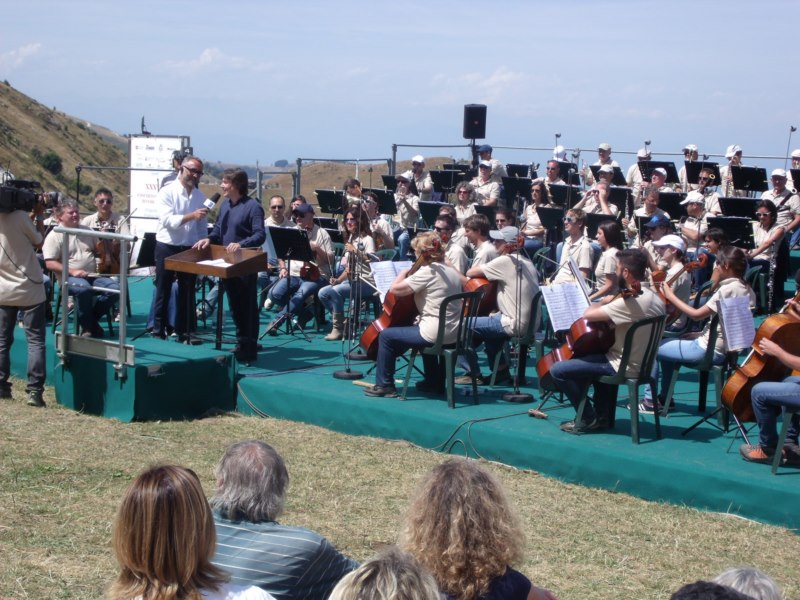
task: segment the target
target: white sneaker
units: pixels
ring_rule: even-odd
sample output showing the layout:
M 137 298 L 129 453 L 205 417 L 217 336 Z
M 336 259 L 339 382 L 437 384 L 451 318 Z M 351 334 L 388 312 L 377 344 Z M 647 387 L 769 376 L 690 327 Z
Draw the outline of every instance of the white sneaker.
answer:
M 273 304 L 273 303 L 270 298 L 267 298 L 264 303 L 264 309 L 269 310 L 272 308 Z

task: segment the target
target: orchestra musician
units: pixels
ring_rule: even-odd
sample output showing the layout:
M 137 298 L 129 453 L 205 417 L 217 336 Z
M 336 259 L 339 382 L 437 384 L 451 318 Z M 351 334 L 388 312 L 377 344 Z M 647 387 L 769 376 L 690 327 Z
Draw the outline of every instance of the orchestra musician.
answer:
M 442 301 L 447 297 L 461 292 L 462 288 L 460 274 L 444 263 L 445 251 L 436 232 L 423 232 L 411 242 L 418 259 L 419 268 L 412 273 L 412 268 L 401 271 L 388 291 L 398 297 L 412 296 L 421 317 L 416 325 L 394 326 L 382 330 L 379 335 L 375 385 L 365 390 L 366 396 L 381 397 L 397 397 L 394 375 L 396 357 L 413 348 L 431 347 L 436 339 L 439 327 L 439 312 Z M 445 374 L 443 367 L 436 356 L 423 355 L 424 379 L 416 384 L 419 391 L 440 393 L 444 390 Z M 460 304 L 452 303 L 445 317 L 445 343 L 454 342 L 462 308 Z
M 710 168 L 704 168 L 699 172 L 698 179 L 698 183 L 695 187 L 696 191 L 703 195 L 705 202 L 705 208 L 706 212 L 712 215 L 722 215 L 722 209 L 719 200 L 719 195 L 716 190 L 715 176 L 713 172 Z
M 322 304 L 332 313 L 332 331 L 324 339 L 330 341 L 340 340 L 344 335 L 344 303 L 350 296 L 353 283 L 354 268 L 358 267 L 358 287 L 353 294 L 355 298 L 365 298 L 372 295 L 375 290 L 375 282 L 370 268 L 368 255 L 374 255 L 376 249 L 367 212 L 356 207 L 352 207 L 345 212 L 343 222 L 345 245 L 345 251 L 341 259 L 341 272 L 331 280 L 329 285 L 320 289 L 318 296 Z
M 562 244 L 559 260 L 559 266 L 552 282 L 554 284 L 566 283 L 574 281 L 571 270 L 567 267 L 570 257 L 575 260 L 584 278 L 588 280 L 593 264 L 593 250 L 590 242 L 584 234 L 585 220 L 585 215 L 581 209 L 569 209 L 563 217 L 565 238 Z
M 668 266 L 666 262 L 657 251 L 654 243 L 664 236 L 674 232 L 672 223 L 666 215 L 654 215 L 649 221 L 644 224 L 645 233 L 644 234 L 645 241 L 640 247 L 647 252 L 648 264 L 650 271 L 662 270 L 666 270 Z M 641 236 L 636 240 L 641 241 Z
M 393 249 L 395 246 L 390 216 L 381 215 L 378 210 L 378 199 L 374 192 L 368 191 L 363 194 L 363 202 L 362 207 L 367 213 L 371 226 L 372 235 L 377 249 Z
M 778 211 L 777 218 L 777 224 L 784 227 L 789 247 L 793 247 L 800 237 L 800 196 L 795 192 L 787 187 L 787 172 L 783 169 L 774 169 L 771 174 L 772 189 L 765 192 L 761 195 L 761 200 L 771 200 L 776 206 Z
M 463 226 L 457 219 L 456 207 L 448 203 L 443 203 L 439 208 L 438 214 L 441 215 L 446 214 L 453 218 L 457 223 L 456 228 L 451 237 L 451 243 L 459 245 L 466 253 L 470 249 L 470 244 Z
M 491 282 L 497 282 L 497 311 L 488 316 L 479 316 L 472 321 L 473 344 L 476 348 L 484 341 L 487 360 L 490 367 L 494 366 L 497 353 L 501 350 L 504 342 L 512 337 L 521 335 L 527 330 L 530 318 L 531 300 L 539 290 L 538 277 L 531 261 L 523 254 L 519 253 L 519 228 L 510 226 L 490 231 L 490 237 L 499 255 L 487 263 L 469 269 L 462 280 L 465 285 L 468 278 L 484 278 Z M 501 365 L 496 375 L 496 382 L 503 382 L 509 379 L 509 365 Z M 457 379 L 456 383 L 472 384 L 470 374 Z M 489 378 L 484 378 L 479 372 L 474 374 L 479 384 L 488 383 Z M 460 366 L 469 367 L 465 362 L 460 361 Z
M 611 156 L 612 149 L 609 143 L 600 143 L 597 148 L 598 160 L 592 166 L 602 166 L 607 165 L 612 167 L 611 173 L 613 174 L 613 167 L 619 167 L 617 161 L 612 159 Z M 584 178 L 585 185 L 590 186 L 594 183 L 594 177 L 590 168 L 585 166 L 582 174 Z
M 474 251 L 472 266 L 479 266 L 488 262 L 497 257 L 497 252 L 489 237 L 490 227 L 488 219 L 483 214 L 477 214 L 468 218 L 464 223 L 465 234 Z
M 477 199 L 473 186 L 469 182 L 462 181 L 457 184 L 455 191 L 457 202 L 455 207 L 456 215 L 459 224 L 463 225 L 464 221 L 469 217 L 476 214 L 475 206 Z
M 461 274 L 465 274 L 469 265 L 469 260 L 462 246 L 454 241 L 452 236 L 456 228 L 456 221 L 452 216 L 446 213 L 442 213 L 437 216 L 434 227 L 435 232 L 438 234 L 445 248 L 445 262 Z
M 666 283 L 662 285 L 662 291 L 667 300 L 690 319 L 699 321 L 720 313 L 719 301 L 723 299 L 739 297 L 747 297 L 752 308 L 755 304 L 755 294 L 743 279 L 747 266 L 747 257 L 743 250 L 734 246 L 727 246 L 718 252 L 716 262 L 720 280 L 719 286 L 704 305 L 694 309 L 677 295 L 674 288 Z M 690 340 L 671 339 L 664 342 L 659 349 L 653 372 L 654 379 L 658 382 L 658 371 L 661 370 L 661 393 L 657 395 L 657 403 L 653 403 L 648 389 L 639 405 L 639 412 L 652 414 L 655 409 L 662 411 L 666 399 L 664 395 L 668 389 L 676 363 L 688 364 L 700 362 L 704 358 L 710 339 L 710 323 L 706 323 L 705 327 L 698 338 Z M 724 327 L 720 324 L 715 345 L 714 364 L 720 364 L 724 362 L 727 349 Z
M 693 162 L 698 160 L 699 154 L 697 145 L 693 144 L 688 144 L 682 150 L 684 157 L 684 164 L 680 169 L 678 174 L 679 176 L 679 185 L 677 191 L 687 192 L 692 190 L 697 189 L 697 184 L 689 184 L 685 162 Z
M 800 433 L 800 413 L 795 413 L 792 417 L 783 448 L 777 449 L 778 438 L 777 421 L 787 409 L 797 409 L 800 405 L 800 376 L 791 375 L 778 382 L 760 382 L 755 384 L 751 391 L 752 406 L 759 429 L 759 442 L 754 445 L 743 444 L 740 448 L 740 453 L 743 459 L 750 462 L 772 464 L 776 452 L 781 451 L 783 464 L 800 466 L 800 447 L 798 447 L 798 433 Z M 767 337 L 760 339 L 759 349 L 763 354 L 777 359 L 787 368 L 795 372 L 800 371 L 800 358 L 784 349 Z M 800 304 L 790 299 L 789 304 L 796 310 L 800 309 Z
M 100 231 L 106 231 L 129 235 L 130 232 L 128 220 L 123 218 L 112 210 L 113 204 L 113 193 L 107 188 L 101 187 L 95 193 L 94 200 L 94 204 L 98 211 L 83 218 L 80 224 L 92 229 Z
M 577 410 L 584 392 L 590 384 L 595 385 L 592 403 L 587 401 L 581 422 L 567 421 L 560 426 L 564 432 L 575 433 L 608 429 L 616 400 L 617 387 L 592 381 L 597 377 L 615 375 L 619 367 L 626 335 L 631 325 L 641 320 L 666 314 L 664 303 L 659 296 L 646 287 L 641 287 L 640 293 L 622 297 L 607 296 L 599 302 L 589 306 L 581 318 L 591 321 L 612 321 L 615 326 L 615 342 L 607 353 L 589 355 L 556 362 L 549 371 L 558 390 L 564 393 Z M 647 260 L 642 250 L 626 249 L 617 253 L 617 276 L 621 290 L 634 290 L 646 279 Z M 638 361 L 643 354 L 650 331 L 640 330 L 634 339 L 627 375 L 631 377 L 637 376 L 640 365 Z
M 603 214 L 615 216 L 619 212 L 617 206 L 608 202 L 609 190 L 613 176 L 613 168 L 609 165 L 603 165 L 598 172 L 598 177 L 599 181 L 595 182 L 589 190 L 584 193 L 583 197 L 574 207 L 588 214 Z
M 704 234 L 708 227 L 705 199 L 699 191 L 691 191 L 680 204 L 685 205 L 688 217 L 679 224 L 679 230 L 686 243 L 686 255 L 691 260 L 695 260 L 700 251 Z M 692 288 L 695 293 L 709 277 L 709 268 L 696 268 L 692 274 L 693 283 Z
M 429 173 L 425 171 L 425 158 L 421 155 L 414 155 L 411 160 L 411 170 L 407 174 L 413 180 L 413 185 L 416 189 L 416 195 L 418 195 L 421 201 L 430 201 L 433 193 L 433 183 Z
M 670 219 L 670 215 L 658 206 L 659 202 L 659 190 L 656 186 L 645 184 L 643 192 L 644 199 L 642 205 L 634 209 L 632 218 L 623 217 L 622 222 L 626 234 L 630 242 L 630 247 L 641 247 L 644 242 L 639 239 L 639 233 L 637 227 L 637 217 L 650 219 L 656 215 L 661 216 L 668 220 Z
M 620 225 L 614 221 L 605 221 L 598 226 L 596 238 L 601 248 L 601 254 L 594 272 L 595 278 L 595 290 L 589 297 L 590 302 L 597 301 L 610 294 L 614 295 L 617 291 L 616 258 L 618 251 L 623 249 L 622 231 Z
M 478 165 L 478 175 L 470 181 L 476 195 L 476 200 L 478 204 L 485 206 L 498 206 L 500 201 L 500 185 L 493 179 L 492 172 L 492 162 L 485 160 L 481 160 Z
M 743 152 L 741 147 L 735 144 L 727 147 L 725 154 L 725 158 L 729 161 L 727 165 L 719 168 L 723 186 L 722 190 L 725 197 L 746 197 L 748 193 L 744 190 L 735 190 L 732 175 L 732 171 L 731 167 L 737 166 L 742 166 L 742 160 Z
M 546 183 L 539 181 L 532 183 L 531 190 L 531 196 L 532 202 L 526 206 L 524 214 L 524 225 L 521 232 L 525 236 L 524 249 L 527 255 L 532 258 L 535 252 L 543 247 L 546 231 L 537 212 L 538 208 L 543 205 L 549 205 L 550 197 Z
M 545 169 L 545 177 L 540 177 L 533 180 L 532 184 L 544 183 L 544 184 L 549 191 L 550 186 L 554 184 L 559 185 L 563 185 L 567 183 L 560 177 L 560 166 L 558 160 L 554 159 L 547 161 Z
M 770 200 L 761 200 L 756 205 L 756 216 L 759 224 L 754 228 L 754 240 L 755 248 L 747 252 L 747 256 L 750 261 L 751 266 L 759 266 L 762 272 L 768 276 L 772 290 L 772 306 L 764 307 L 767 312 L 778 312 L 784 304 L 784 284 L 788 274 L 788 247 L 785 243 L 785 227 L 778 224 L 778 210 L 775 204 Z M 784 251 L 785 257 L 781 257 L 782 251 L 781 246 L 785 246 Z
M 648 146 L 647 148 L 642 148 L 637 151 L 637 162 L 629 167 L 626 176 L 626 182 L 628 186 L 632 188 L 632 192 L 634 199 L 638 199 L 642 197 L 641 192 L 642 185 L 645 183 L 639 163 L 646 162 L 651 160 L 651 153 Z
M 363 198 L 362 186 L 360 181 L 355 178 L 347 178 L 343 184 L 343 187 L 345 191 L 344 198 L 345 205 L 360 204 Z M 296 209 L 293 205 L 292 210 Z
M 409 229 L 414 229 L 420 216 L 419 207 L 419 199 L 416 195 L 412 194 L 409 188 L 410 184 L 409 177 L 405 174 L 400 174 L 395 176 L 397 184 L 396 191 L 394 195 L 397 212 L 397 219 L 399 223 L 399 227 L 394 233 L 394 240 L 398 250 L 398 254 L 395 260 L 407 260 L 410 241 L 410 236 Z
M 652 242 L 662 262 L 666 264 L 665 281 L 669 282 L 675 295 L 685 303 L 689 302 L 691 294 L 691 275 L 684 269 L 685 249 L 685 242 L 678 235 L 668 234 Z M 682 330 L 686 320 L 686 316 L 682 314 L 670 327 L 674 330 Z
M 329 234 L 314 222 L 314 208 L 308 204 L 302 204 L 293 210 L 293 216 L 298 228 L 306 231 L 315 261 L 311 263 L 295 260 L 291 261 L 291 274 L 283 259 L 279 259 L 280 279 L 270 291 L 270 298 L 275 305 L 284 307 L 269 325 L 266 332 L 270 335 L 276 335 L 280 324 L 291 315 L 297 316 L 299 324 L 303 326 L 311 317 L 311 313 L 305 307 L 306 300 L 327 284 L 331 276 L 331 265 L 334 255 L 333 247 Z
M 508 176 L 505 167 L 502 162 L 496 159 L 492 158 L 493 149 L 491 145 L 485 144 L 477 147 L 476 151 L 478 154 L 481 161 L 484 161 L 489 163 L 491 167 L 491 180 L 501 186 L 503 182 L 503 178 Z

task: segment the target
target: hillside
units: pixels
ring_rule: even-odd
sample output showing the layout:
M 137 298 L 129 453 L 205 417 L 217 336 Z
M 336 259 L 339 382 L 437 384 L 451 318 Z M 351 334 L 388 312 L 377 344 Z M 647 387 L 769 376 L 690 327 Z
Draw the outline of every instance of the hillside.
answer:
M 67 115 L 53 107 L 44 106 L 5 83 L 0 83 L 0 168 L 10 171 L 19 179 L 32 179 L 40 182 L 45 190 L 65 192 L 72 196 L 76 195 L 76 166 L 80 164 L 124 167 L 128 165 L 126 139 L 102 127 L 98 133 L 94 124 Z M 126 172 L 98 171 L 90 169 L 81 169 L 81 203 L 85 206 L 91 205 L 89 193 L 102 186 L 110 188 L 118 198 L 128 198 L 128 176 Z

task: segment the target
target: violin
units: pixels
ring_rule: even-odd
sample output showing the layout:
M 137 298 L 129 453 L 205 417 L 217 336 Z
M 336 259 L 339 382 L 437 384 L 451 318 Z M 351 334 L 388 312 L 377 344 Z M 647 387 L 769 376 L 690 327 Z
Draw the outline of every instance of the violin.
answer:
M 609 351 L 615 342 L 614 324 L 610 321 L 589 321 L 581 317 L 572 324 L 566 335 L 566 342 L 538 360 L 536 367 L 540 385 L 545 389 L 555 389 L 550 373 L 552 366 L 557 362 L 585 356 L 592 354 L 604 354 Z M 635 280 L 629 288 L 619 291 L 612 300 L 637 296 L 641 294 L 641 283 Z
M 667 316 L 667 326 L 679 318 L 680 314 L 676 306 L 670 303 L 667 299 L 663 291 L 662 286 L 666 279 L 667 271 L 658 270 L 652 273 L 652 278 L 654 285 L 656 291 L 665 304 Z M 708 256 L 705 254 L 699 254 L 696 260 L 685 263 L 681 269 L 666 282 L 667 285 L 672 285 L 684 272 L 689 273 L 696 269 L 705 267 L 708 261 Z
M 299 273 L 301 278 L 310 281 L 318 281 L 321 276 L 321 272 L 319 268 L 315 263 L 306 261 L 301 267 Z
M 750 353 L 741 366 L 738 366 L 726 383 L 722 391 L 722 402 L 740 422 L 755 422 L 755 416 L 752 409 L 751 390 L 756 383 L 768 381 L 781 381 L 790 374 L 791 369 L 787 367 L 776 357 L 763 354 L 760 349 L 761 339 L 770 339 L 788 352 L 800 356 L 800 315 L 794 307 L 788 304 L 780 312 L 772 315 L 763 321 L 757 331 Z M 792 302 L 800 302 L 800 291 L 792 298 Z
M 97 272 L 101 274 L 120 274 L 120 264 L 119 259 L 121 247 L 119 240 L 102 239 L 98 239 L 95 244 L 95 253 L 98 258 L 97 267 Z M 116 231 L 116 228 L 106 221 L 98 231 Z

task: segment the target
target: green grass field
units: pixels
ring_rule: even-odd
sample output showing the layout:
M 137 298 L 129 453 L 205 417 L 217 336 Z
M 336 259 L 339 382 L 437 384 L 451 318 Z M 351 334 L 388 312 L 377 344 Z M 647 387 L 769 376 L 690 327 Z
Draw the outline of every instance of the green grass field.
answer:
M 420 475 L 443 459 L 443 455 L 397 442 L 344 435 L 298 423 L 233 415 L 190 422 L 121 423 L 57 408 L 50 389 L 46 395 L 49 408 L 41 411 L 25 406 L 21 391 L 0 406 L 0 598 L 101 598 L 116 569 L 109 545 L 114 512 L 125 485 L 146 465 L 167 462 L 190 466 L 200 475 L 208 496 L 213 490 L 213 469 L 225 446 L 234 441 L 257 437 L 275 446 L 286 458 L 292 478 L 284 523 L 305 526 L 321 532 L 345 553 L 363 561 L 383 544 L 395 541 L 408 498 Z M 569 485 L 534 474 L 489 463 L 507 487 L 524 524 L 528 553 L 519 568 L 538 584 L 552 589 L 563 599 L 608 598 L 666 598 L 683 583 L 712 577 L 730 565 L 751 564 L 771 574 L 783 588 L 785 598 L 800 597 L 800 575 L 797 570 L 800 539 L 791 531 L 730 516 L 647 502 L 622 494 Z

